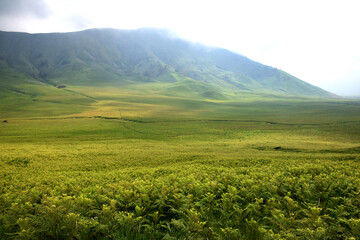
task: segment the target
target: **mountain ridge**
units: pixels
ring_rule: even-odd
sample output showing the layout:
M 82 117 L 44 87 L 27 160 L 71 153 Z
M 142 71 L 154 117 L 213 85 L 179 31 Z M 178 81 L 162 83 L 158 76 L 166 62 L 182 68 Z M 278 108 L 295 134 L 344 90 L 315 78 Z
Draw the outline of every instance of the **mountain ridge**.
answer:
M 164 30 L 148 29 L 132 30 L 104 29 L 91 29 L 78 32 L 62 33 L 45 33 L 35 34 L 0 31 L 0 67 L 5 68 L 10 68 L 46 83 L 54 86 L 65 85 L 85 86 L 100 85 L 115 85 L 127 88 L 139 83 L 169 84 L 156 90 L 162 94 L 178 96 L 186 96 L 186 91 L 192 91 L 201 97 L 206 98 L 224 99 L 227 95 L 242 92 L 246 92 L 313 97 L 335 97 L 335 95 L 303 81 L 281 70 L 264 65 L 241 55 L 222 48 L 210 47 L 197 43 L 190 42 L 173 36 Z

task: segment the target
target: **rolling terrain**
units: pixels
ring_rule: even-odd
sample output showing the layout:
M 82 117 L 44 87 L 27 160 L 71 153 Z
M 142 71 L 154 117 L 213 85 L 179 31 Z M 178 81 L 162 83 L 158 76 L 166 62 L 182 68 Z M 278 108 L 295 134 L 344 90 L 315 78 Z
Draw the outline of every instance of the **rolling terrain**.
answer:
M 107 29 L 96 29 L 77 33 L 53 34 L 0 33 L 0 239 L 356 239 L 360 238 L 360 170 L 360 101 L 337 99 L 332 94 L 308 84 L 282 71 L 266 66 L 225 50 L 201 46 L 172 37 L 161 31 L 146 30 L 122 31 Z
M 0 32 L 0 61 L 2 94 L 7 94 L 12 91 L 25 92 L 26 87 L 10 79 L 16 74 L 22 74 L 27 84 L 34 84 L 33 89 L 39 90 L 38 96 L 43 94 L 39 88 L 45 84 L 55 87 L 65 87 L 68 89 L 57 89 L 58 94 L 68 94 L 63 91 L 70 90 L 77 91 L 76 87 L 82 88 L 91 87 L 110 87 L 119 89 L 167 96 L 203 99 L 224 100 L 237 98 L 251 94 L 271 94 L 287 96 L 329 97 L 336 96 L 298 79 L 278 69 L 263 65 L 238 54 L 223 49 L 205 46 L 180 39 L 163 30 L 150 29 L 128 30 L 100 29 L 93 29 L 80 32 L 66 33 L 36 34 Z M 17 80 L 22 78 L 16 75 Z M 37 93 L 32 92 L 32 97 Z

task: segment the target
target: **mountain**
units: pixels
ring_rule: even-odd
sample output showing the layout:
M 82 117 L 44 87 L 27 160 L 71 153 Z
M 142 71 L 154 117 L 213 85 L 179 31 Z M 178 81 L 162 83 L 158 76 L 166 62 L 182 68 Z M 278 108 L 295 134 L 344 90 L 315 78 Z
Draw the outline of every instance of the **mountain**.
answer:
M 168 31 L 153 29 L 124 30 L 106 29 L 92 29 L 79 32 L 62 33 L 33 34 L 13 32 L 0 32 L 0 68 L 3 91 L 18 88 L 19 84 L 16 77 L 10 78 L 17 74 L 27 79 L 28 84 L 45 84 L 52 87 L 65 88 L 73 86 L 82 87 L 115 87 L 123 89 L 151 91 L 159 95 L 205 99 L 216 99 L 220 100 L 251 93 L 287 96 L 334 97 L 331 93 L 309 84 L 281 70 L 261 64 L 241 55 L 220 48 L 210 47 L 190 42 L 172 36 Z M 8 82 L 14 80 L 14 85 Z

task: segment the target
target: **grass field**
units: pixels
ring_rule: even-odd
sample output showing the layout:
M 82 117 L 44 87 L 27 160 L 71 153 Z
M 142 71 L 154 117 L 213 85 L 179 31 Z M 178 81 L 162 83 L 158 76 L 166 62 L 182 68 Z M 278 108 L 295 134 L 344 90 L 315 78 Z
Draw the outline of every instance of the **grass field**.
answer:
M 360 102 L 340 100 L 298 99 L 267 97 L 245 93 L 230 100 L 189 99 L 160 95 L 155 91 L 142 92 L 112 88 L 70 87 L 64 90 L 55 89 L 31 96 L 31 89 L 14 94 L 3 92 L 0 107 L 0 239 L 360 239 Z

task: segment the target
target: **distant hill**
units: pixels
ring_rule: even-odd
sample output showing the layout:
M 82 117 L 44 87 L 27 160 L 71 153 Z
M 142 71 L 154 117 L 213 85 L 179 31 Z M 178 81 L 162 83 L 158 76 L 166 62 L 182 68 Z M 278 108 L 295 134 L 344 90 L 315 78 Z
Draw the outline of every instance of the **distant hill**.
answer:
M 282 96 L 333 97 L 336 96 L 322 89 L 309 84 L 281 70 L 261 64 L 241 55 L 219 48 L 209 47 L 199 44 L 193 43 L 174 37 L 166 31 L 154 29 L 124 30 L 105 29 L 92 29 L 79 32 L 63 33 L 34 34 L 11 32 L 0 32 L 0 82 L 3 88 L 14 89 L 15 85 L 10 83 L 11 76 L 18 74 L 41 84 L 62 88 L 69 86 L 106 86 L 127 89 L 134 89 L 149 88 L 161 95 L 209 99 L 227 99 L 234 95 L 245 93 L 273 94 Z M 21 84 L 17 80 L 16 85 Z

